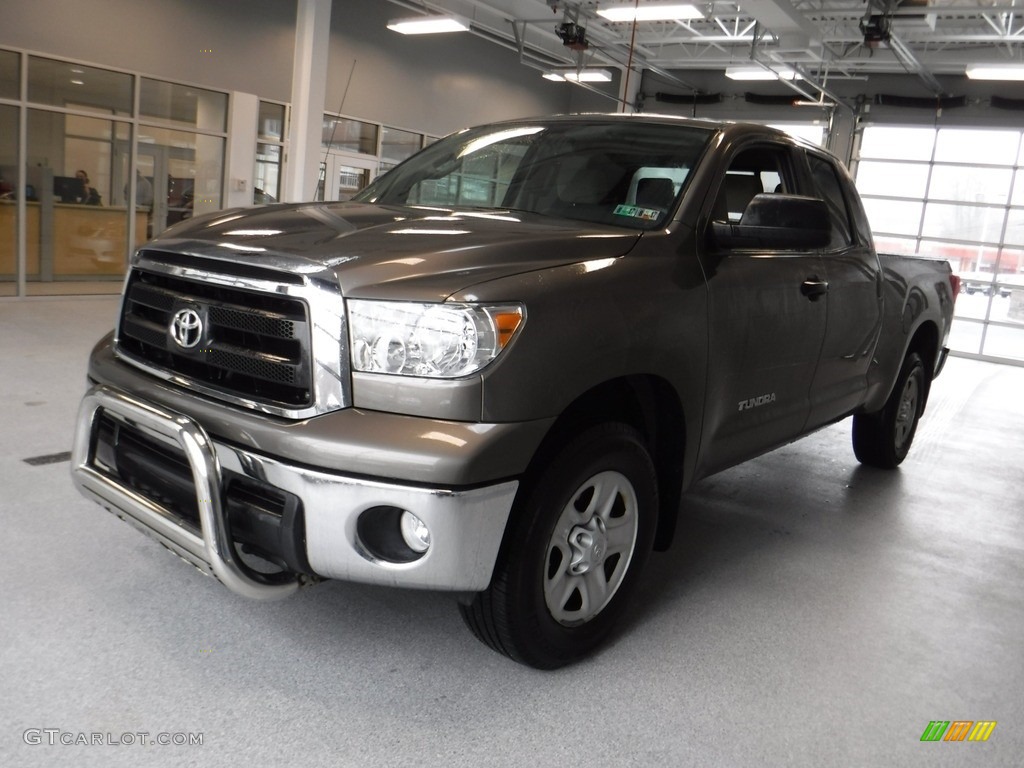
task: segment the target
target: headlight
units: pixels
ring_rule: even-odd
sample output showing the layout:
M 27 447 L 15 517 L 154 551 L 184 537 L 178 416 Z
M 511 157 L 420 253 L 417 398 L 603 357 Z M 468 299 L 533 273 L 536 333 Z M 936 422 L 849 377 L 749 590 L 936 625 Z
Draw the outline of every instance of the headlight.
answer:
M 406 302 L 359 300 L 347 300 L 353 370 L 357 371 L 437 378 L 455 378 L 475 373 L 491 362 L 510 341 L 523 320 L 523 307 L 519 305 L 486 306 L 456 303 L 427 304 Z

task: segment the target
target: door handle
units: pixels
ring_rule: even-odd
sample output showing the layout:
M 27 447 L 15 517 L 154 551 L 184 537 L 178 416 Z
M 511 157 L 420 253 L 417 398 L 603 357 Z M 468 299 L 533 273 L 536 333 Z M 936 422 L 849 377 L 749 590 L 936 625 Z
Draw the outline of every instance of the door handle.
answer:
M 809 276 L 801 285 L 800 292 L 812 302 L 817 300 L 828 292 L 829 286 L 828 282 L 821 280 L 816 276 Z

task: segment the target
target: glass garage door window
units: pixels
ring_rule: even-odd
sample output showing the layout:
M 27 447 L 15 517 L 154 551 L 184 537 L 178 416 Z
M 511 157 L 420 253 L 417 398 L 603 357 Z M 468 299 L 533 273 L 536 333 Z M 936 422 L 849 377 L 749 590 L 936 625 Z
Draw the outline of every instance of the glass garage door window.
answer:
M 886 126 L 868 125 L 864 130 L 856 162 L 856 177 L 879 251 L 920 255 L 949 261 L 954 271 L 961 276 L 963 285 L 949 342 L 953 352 L 1024 364 L 1024 136 L 1020 130 Z

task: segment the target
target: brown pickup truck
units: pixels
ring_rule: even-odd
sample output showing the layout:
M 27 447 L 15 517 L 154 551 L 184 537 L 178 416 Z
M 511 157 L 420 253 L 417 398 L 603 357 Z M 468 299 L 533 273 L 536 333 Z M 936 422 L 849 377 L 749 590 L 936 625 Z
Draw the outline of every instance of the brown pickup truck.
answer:
M 179 224 L 139 250 L 131 261 L 116 329 L 93 349 L 74 447 L 72 474 L 82 492 L 243 596 L 273 599 L 325 578 L 452 591 L 468 626 L 484 643 L 522 663 L 546 669 L 572 662 L 599 645 L 624 607 L 650 550 L 669 546 L 683 492 L 699 479 L 852 415 L 855 456 L 864 463 L 892 469 L 904 459 L 944 356 L 958 285 L 946 262 L 876 255 L 862 205 L 847 172 L 833 156 L 770 128 L 621 114 L 506 122 L 462 131 L 438 142 L 384 175 L 348 203 L 275 205 L 203 216 Z

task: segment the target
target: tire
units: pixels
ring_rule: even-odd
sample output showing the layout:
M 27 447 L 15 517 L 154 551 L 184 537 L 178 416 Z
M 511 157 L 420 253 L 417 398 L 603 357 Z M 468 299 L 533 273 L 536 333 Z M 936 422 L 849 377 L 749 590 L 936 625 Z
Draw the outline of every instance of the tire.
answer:
M 875 414 L 859 414 L 854 416 L 852 436 L 854 453 L 860 463 L 886 469 L 892 469 L 898 466 L 906 457 L 912 444 L 920 417 L 923 411 L 926 393 L 926 375 L 923 363 L 918 353 L 909 353 L 902 364 L 896 384 L 883 409 Z
M 490 587 L 459 606 L 462 617 L 475 636 L 486 645 L 516 661 L 540 669 L 555 669 L 583 658 L 606 639 L 623 610 L 652 547 L 658 504 L 656 475 L 650 455 L 636 431 L 622 423 L 607 423 L 594 426 L 567 441 L 545 466 L 527 476 L 519 490 Z

